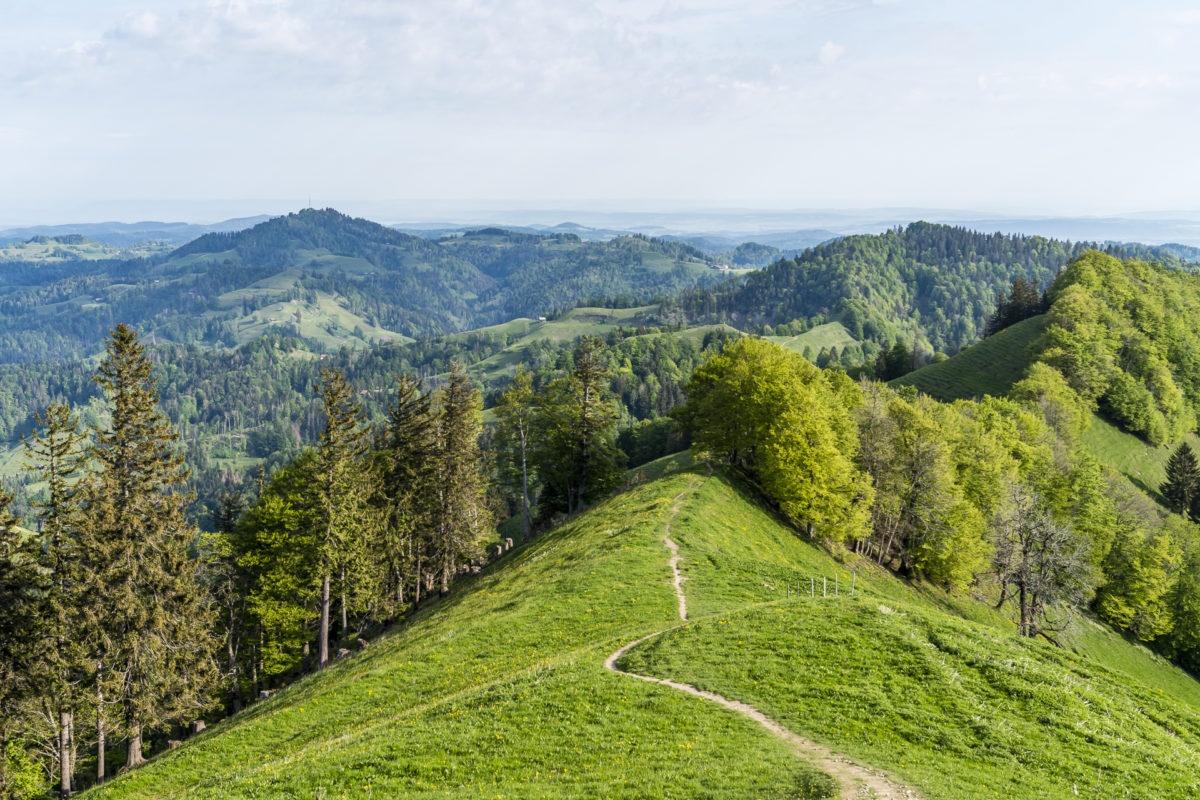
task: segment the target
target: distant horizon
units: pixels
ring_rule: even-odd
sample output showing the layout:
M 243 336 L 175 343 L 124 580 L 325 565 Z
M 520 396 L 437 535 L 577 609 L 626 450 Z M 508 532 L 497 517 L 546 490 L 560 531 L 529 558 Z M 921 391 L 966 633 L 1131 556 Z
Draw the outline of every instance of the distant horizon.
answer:
M 757 217 L 761 218 L 798 217 L 905 217 L 912 221 L 935 221 L 927 216 L 966 220 L 1067 220 L 1090 221 L 1117 220 L 1200 221 L 1200 208 L 1135 209 L 1107 212 L 1059 212 L 1031 209 L 905 205 L 760 206 L 663 204 L 649 207 L 646 202 L 585 204 L 568 201 L 546 201 L 525 205 L 515 202 L 477 203 L 440 200 L 407 200 L 391 202 L 291 203 L 285 200 L 244 201 L 212 200 L 186 201 L 167 200 L 161 201 L 136 201 L 127 205 L 141 210 L 119 212 L 126 201 L 77 204 L 78 213 L 67 210 L 22 217 L 0 211 L 0 231 L 25 228 L 107 224 L 130 225 L 157 223 L 172 225 L 212 225 L 244 219 L 285 216 L 307 209 L 327 209 L 389 225 L 470 225 L 499 219 L 543 217 L 538 225 L 583 224 L 578 218 L 710 217 L 715 218 Z M 114 206 L 117 213 L 98 211 L 95 206 Z M 416 208 L 437 209 L 423 214 L 402 210 Z M 204 212 L 197 209 L 208 205 L 226 210 Z
M 707 208 L 698 206 L 661 211 L 590 208 L 457 208 L 430 202 L 422 205 L 426 213 L 402 215 L 389 204 L 350 204 L 339 206 L 318 206 L 404 230 L 419 231 L 496 227 L 548 230 L 564 225 L 576 225 L 600 236 L 625 232 L 679 238 L 700 237 L 768 243 L 790 248 L 797 238 L 787 234 L 802 233 L 804 241 L 813 243 L 843 235 L 872 234 L 919 221 L 960 226 L 983 233 L 1038 235 L 1061 240 L 1200 246 L 1200 212 L 1174 210 L 1107 215 L 1066 216 L 913 207 L 794 209 Z M 253 213 L 255 206 L 244 206 L 241 213 L 225 217 L 126 217 L 128 221 L 100 216 L 92 220 L 15 224 L 0 223 L 0 237 L 18 238 L 45 233 L 85 233 L 102 238 L 109 234 L 132 242 L 139 228 L 173 230 L 175 234 L 145 237 L 181 243 L 211 230 L 238 230 L 309 207 L 305 206 Z

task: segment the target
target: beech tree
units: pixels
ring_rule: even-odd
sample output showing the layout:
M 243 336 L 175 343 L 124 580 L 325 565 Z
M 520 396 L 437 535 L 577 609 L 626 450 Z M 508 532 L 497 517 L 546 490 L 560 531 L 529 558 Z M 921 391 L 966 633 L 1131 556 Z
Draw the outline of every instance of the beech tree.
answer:
M 212 619 L 197 580 L 197 564 L 188 551 L 199 533 L 184 513 L 190 498 L 185 489 L 187 471 L 177 445 L 178 436 L 160 410 L 150 361 L 132 329 L 120 323 L 106 340 L 106 354 L 94 378 L 109 399 L 111 422 L 94 430 L 94 442 L 87 455 L 96 467 L 83 491 L 87 518 L 81 544 L 87 556 L 82 582 L 88 589 L 87 607 L 93 615 L 91 625 L 100 632 L 101 684 L 114 686 L 127 748 L 126 766 L 131 768 L 143 762 L 142 746 L 144 730 L 189 718 L 208 703 L 207 692 L 217 677 L 212 657 Z
M 833 386 L 826 375 L 798 355 L 764 340 L 747 338 L 734 342 L 697 369 L 687 385 L 687 402 L 676 414 L 682 425 L 693 433 L 695 450 L 749 471 L 789 518 L 811 537 L 837 545 L 862 533 L 867 521 L 872 495 L 871 487 L 852 461 L 857 449 L 857 434 L 841 392 L 852 388 Z

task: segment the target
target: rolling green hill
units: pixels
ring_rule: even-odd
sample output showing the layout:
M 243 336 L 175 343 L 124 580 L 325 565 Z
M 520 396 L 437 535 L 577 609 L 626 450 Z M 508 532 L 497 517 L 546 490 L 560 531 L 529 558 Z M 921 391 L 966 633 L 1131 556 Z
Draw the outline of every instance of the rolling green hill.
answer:
M 112 798 L 301 797 L 827 797 L 876 771 L 928 800 L 982 797 L 1061 798 L 1065 796 L 1179 798 L 1195 796 L 1200 758 L 1200 696 L 1195 681 L 1139 648 L 1084 627 L 1068 651 L 1017 638 L 1008 620 L 973 600 L 920 589 L 865 565 L 839 564 L 780 525 L 727 478 L 700 469 L 671 474 L 620 495 L 526 547 L 508 553 L 446 599 L 322 673 L 311 675 L 87 796 Z M 702 697 L 604 669 L 605 660 L 633 641 L 660 632 L 624 653 L 618 668 L 691 684 L 764 711 L 801 738 L 786 742 L 761 725 Z M 666 537 L 676 544 L 689 621 L 681 625 Z M 818 774 L 797 752 L 849 756 L 822 760 L 836 775 Z M 821 597 L 822 581 L 836 578 L 839 596 Z M 853 566 L 854 598 L 845 597 Z
M 172 248 L 168 245 L 150 242 L 121 247 L 101 243 L 80 234 L 52 236 L 38 235 L 23 241 L 0 243 L 0 262 L 20 262 L 53 263 L 130 258 L 145 258 L 169 252 Z
M 1018 276 L 1047 287 L 1064 266 L 1094 245 L 1058 241 L 1037 236 L 989 234 L 946 225 L 917 222 L 876 235 L 852 235 L 829 241 L 732 282 L 682 293 L 677 307 L 690 321 L 725 321 L 745 330 L 800 320 L 814 326 L 837 318 L 855 339 L 886 347 L 897 339 L 907 344 L 915 340 L 934 351 L 953 352 L 976 341 L 995 308 L 998 294 L 1007 290 Z M 1136 254 L 1178 267 L 1186 266 L 1169 250 L 1139 247 Z M 1129 254 L 1129 250 L 1116 246 L 1106 248 L 1117 255 Z
M 685 244 L 626 235 L 602 242 L 585 242 L 573 234 L 538 235 L 491 228 L 431 241 L 333 211 L 308 209 L 232 233 L 209 233 L 167 254 L 133 260 L 16 261 L 0 273 L 0 361 L 60 360 L 98 351 L 104 333 L 119 320 L 166 342 L 233 347 L 269 333 L 300 338 L 312 349 L 325 351 L 448 334 L 517 318 L 542 316 L 598 298 L 614 299 L 626 307 L 724 280 L 702 253 Z

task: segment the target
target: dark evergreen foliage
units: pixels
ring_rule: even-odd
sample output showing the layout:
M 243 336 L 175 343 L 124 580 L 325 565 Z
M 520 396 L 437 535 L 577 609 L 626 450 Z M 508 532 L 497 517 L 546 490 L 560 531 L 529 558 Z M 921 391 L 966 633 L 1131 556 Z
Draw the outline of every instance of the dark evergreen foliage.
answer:
M 1193 450 L 1187 442 L 1182 442 L 1173 452 L 1166 465 L 1166 480 L 1159 489 L 1170 510 L 1192 519 L 1200 519 L 1200 465 Z

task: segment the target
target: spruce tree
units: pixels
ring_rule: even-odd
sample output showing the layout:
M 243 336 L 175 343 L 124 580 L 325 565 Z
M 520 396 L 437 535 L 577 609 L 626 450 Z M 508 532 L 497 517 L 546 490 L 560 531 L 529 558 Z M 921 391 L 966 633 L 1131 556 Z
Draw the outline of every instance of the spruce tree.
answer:
M 475 556 L 479 540 L 491 521 L 485 500 L 486 486 L 479 442 L 481 430 L 481 401 L 478 389 L 472 384 L 461 364 L 455 360 L 452 364 L 449 382 L 438 395 L 437 422 L 436 481 L 435 486 L 438 503 L 433 529 L 432 553 L 440 579 L 442 595 L 448 593 L 451 579 L 460 561 Z
M 423 393 L 420 381 L 406 374 L 397 379 L 394 400 L 389 403 L 388 425 L 384 434 L 381 490 L 383 511 L 380 551 L 386 570 L 384 590 L 386 606 L 396 612 L 406 603 L 405 587 L 410 579 L 413 587 L 407 598 L 416 608 L 422 600 L 422 576 L 428 562 L 429 532 L 434 515 L 435 479 L 434 460 L 436 428 L 431 405 L 431 396 Z
M 219 626 L 223 629 L 226 664 L 224 675 L 227 685 L 227 704 L 231 710 L 238 711 L 241 705 L 241 660 L 242 648 L 249 623 L 247 601 L 250 591 L 248 572 L 237 560 L 236 526 L 246 506 L 243 495 L 238 491 L 225 490 L 217 499 L 217 508 L 212 517 L 215 532 L 202 534 L 201 555 L 205 567 L 203 575 L 205 586 L 219 613 Z
M 0 797 L 9 797 L 8 750 L 13 725 L 20 717 L 19 706 L 39 688 L 36 671 L 44 641 L 44 632 L 37 623 L 38 594 L 44 588 L 37 569 L 36 538 L 19 528 L 16 517 L 9 510 L 13 497 L 0 487 Z
M 621 455 L 615 444 L 617 413 L 609 384 L 609 375 L 603 342 L 595 337 L 582 337 L 575 351 L 573 367 L 569 375 L 548 383 L 535 397 L 533 425 L 536 434 L 533 456 L 542 485 L 538 503 L 540 515 L 545 516 L 557 512 L 578 513 L 588 504 L 604 496 L 619 484 L 621 477 Z
M 506 479 L 514 482 L 519 478 L 522 507 L 523 540 L 528 540 L 530 533 L 529 455 L 534 409 L 534 395 L 530 373 L 520 366 L 510 386 L 502 395 L 494 411 L 498 420 L 496 435 L 496 445 L 501 469 Z
M 610 389 L 606 349 L 603 342 L 597 337 L 584 336 L 580 341 L 576 351 L 572 381 L 577 410 L 577 424 L 575 441 L 578 482 L 573 513 L 581 513 L 586 503 L 606 495 L 619 481 L 620 472 L 619 453 L 615 445 L 615 428 L 618 416 Z
M 1185 517 L 1195 519 L 1200 518 L 1200 463 L 1189 445 L 1185 440 L 1171 455 L 1166 466 L 1166 480 L 1159 489 L 1169 508 Z
M 77 421 L 68 406 L 56 403 L 35 417 L 39 428 L 24 443 L 26 462 L 24 469 L 46 485 L 46 499 L 32 502 L 41 534 L 40 566 L 46 578 L 39 611 L 39 623 L 45 634 L 47 645 L 42 666 L 47 694 L 57 721 L 57 762 L 60 796 L 69 796 L 73 790 L 74 711 L 82 702 L 83 686 L 88 676 L 88 655 L 85 644 L 89 639 L 84 622 L 81 577 L 82 553 L 79 540 L 82 521 L 77 485 L 81 469 L 81 445 L 85 438 L 79 433 Z
M 94 629 L 101 632 L 99 686 L 113 685 L 127 747 L 127 768 L 143 763 L 142 746 L 144 729 L 185 720 L 207 705 L 207 692 L 217 677 L 212 656 L 211 617 L 197 579 L 197 563 L 188 552 L 198 533 L 184 512 L 191 498 L 186 492 L 187 471 L 177 445 L 178 435 L 157 407 L 158 399 L 150 361 L 132 329 L 120 323 L 106 340 L 106 355 L 94 377 L 107 396 L 112 416 L 108 424 L 94 428 L 94 442 L 88 454 L 95 470 L 83 489 L 86 515 L 82 545 L 87 557 L 83 577 Z
M 354 397 L 353 389 L 341 371 L 324 369 L 316 388 L 327 420 L 320 434 L 313 466 L 314 514 L 317 525 L 317 546 L 316 561 L 320 578 L 318 645 L 318 669 L 324 668 L 329 662 L 329 640 L 332 584 L 336 577 L 341 596 L 342 636 L 346 636 L 348 595 L 360 569 L 364 568 L 362 528 L 366 517 L 366 491 L 362 458 L 367 450 L 367 430 L 363 425 L 364 411 Z

